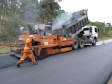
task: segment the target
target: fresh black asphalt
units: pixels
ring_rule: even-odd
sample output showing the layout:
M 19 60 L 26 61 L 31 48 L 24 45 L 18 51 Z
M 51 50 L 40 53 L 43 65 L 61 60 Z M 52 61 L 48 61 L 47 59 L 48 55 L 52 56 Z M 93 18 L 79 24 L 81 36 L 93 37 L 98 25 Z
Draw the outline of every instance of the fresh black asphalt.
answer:
M 0 68 L 3 61 L 5 61 L 5 66 L 8 64 L 12 63 L 10 67 L 0 69 L 0 84 L 106 84 L 107 81 L 112 71 L 112 42 L 111 42 L 104 45 L 91 46 L 87 46 L 83 49 L 80 49 L 67 52 L 51 56 L 45 59 L 38 61 L 38 65 L 34 65 L 34 67 L 31 62 L 27 62 L 20 65 L 22 66 L 19 68 L 16 67 L 15 64 L 18 60 L 17 58 L 13 57 L 12 57 L 9 59 L 3 59 L 3 56 L 0 57 Z
M 13 57 L 9 55 L 4 55 L 6 56 L 0 56 L 0 69 L 6 68 L 12 66 L 14 66 L 18 60 L 18 59 Z

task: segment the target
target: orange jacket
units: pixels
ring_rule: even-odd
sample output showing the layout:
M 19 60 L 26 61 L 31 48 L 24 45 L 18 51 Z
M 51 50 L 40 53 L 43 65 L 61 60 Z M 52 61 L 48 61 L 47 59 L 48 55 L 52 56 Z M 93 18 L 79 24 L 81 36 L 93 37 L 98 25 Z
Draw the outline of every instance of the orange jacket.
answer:
M 24 52 L 32 52 L 30 51 L 34 49 L 31 47 L 32 44 L 30 39 L 28 38 L 26 41 L 24 49 Z

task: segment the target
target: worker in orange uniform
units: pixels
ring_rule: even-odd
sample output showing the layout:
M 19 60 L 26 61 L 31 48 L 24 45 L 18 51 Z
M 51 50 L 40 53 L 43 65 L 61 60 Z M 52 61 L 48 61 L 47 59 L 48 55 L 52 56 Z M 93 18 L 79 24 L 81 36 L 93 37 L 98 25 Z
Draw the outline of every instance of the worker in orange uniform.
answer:
M 33 39 L 34 38 L 33 35 L 30 35 L 28 39 L 27 39 L 25 44 L 23 57 L 17 62 L 16 66 L 20 67 L 20 65 L 28 56 L 32 61 L 33 65 L 36 65 L 36 63 L 34 55 L 32 51 L 34 49 L 31 47 L 32 43 L 31 42 Z

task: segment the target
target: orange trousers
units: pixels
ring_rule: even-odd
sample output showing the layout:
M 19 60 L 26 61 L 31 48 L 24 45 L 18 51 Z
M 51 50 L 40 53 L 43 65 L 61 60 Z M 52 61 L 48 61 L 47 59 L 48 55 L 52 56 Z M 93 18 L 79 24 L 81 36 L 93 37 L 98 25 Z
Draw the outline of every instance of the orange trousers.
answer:
M 24 52 L 23 57 L 19 60 L 23 60 L 23 61 L 28 57 L 31 59 L 33 64 L 36 64 L 35 58 L 33 53 L 31 52 Z
M 25 60 L 28 56 L 32 61 L 35 60 L 34 54 L 31 52 L 27 52 L 29 53 L 25 52 L 23 55 L 23 57 L 21 59 Z

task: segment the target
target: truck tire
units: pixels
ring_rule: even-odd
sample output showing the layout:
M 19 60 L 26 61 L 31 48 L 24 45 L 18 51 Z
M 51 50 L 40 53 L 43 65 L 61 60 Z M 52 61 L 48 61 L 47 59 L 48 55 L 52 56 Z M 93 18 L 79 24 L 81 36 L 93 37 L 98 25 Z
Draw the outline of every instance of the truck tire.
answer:
M 78 41 L 76 40 L 74 40 L 72 47 L 73 51 L 74 50 L 78 48 Z
M 95 38 L 92 44 L 94 46 L 96 46 L 96 41 Z
M 79 40 L 79 48 L 83 48 L 84 46 L 84 40 Z

